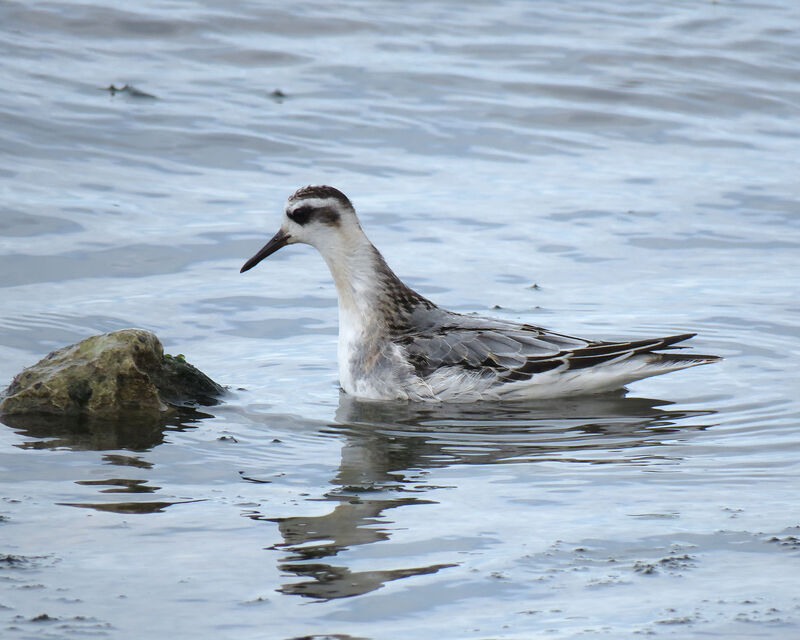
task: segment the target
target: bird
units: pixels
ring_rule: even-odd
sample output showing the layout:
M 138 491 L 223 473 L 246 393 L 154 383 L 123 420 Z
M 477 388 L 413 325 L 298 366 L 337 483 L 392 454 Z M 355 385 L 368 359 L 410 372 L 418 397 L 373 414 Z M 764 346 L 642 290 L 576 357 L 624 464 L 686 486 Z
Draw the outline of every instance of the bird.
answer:
M 531 324 L 454 312 L 440 307 L 402 282 L 365 234 L 350 200 L 342 191 L 328 185 L 309 185 L 296 190 L 287 200 L 278 232 L 239 269 L 243 274 L 286 245 L 302 243 L 315 247 L 326 262 L 337 290 L 339 330 L 337 355 L 341 390 L 359 400 L 433 402 L 523 401 L 600 393 L 618 389 L 635 380 L 719 360 L 719 356 L 675 353 L 676 345 L 697 334 L 687 333 L 656 338 L 615 341 L 589 340 L 559 333 Z

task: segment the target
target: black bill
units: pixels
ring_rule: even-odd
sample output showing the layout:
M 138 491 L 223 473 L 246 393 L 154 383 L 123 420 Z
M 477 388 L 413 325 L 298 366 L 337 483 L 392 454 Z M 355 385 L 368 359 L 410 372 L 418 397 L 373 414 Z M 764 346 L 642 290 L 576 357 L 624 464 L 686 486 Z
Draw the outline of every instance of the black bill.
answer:
M 269 241 L 266 245 L 262 248 L 241 267 L 240 273 L 247 271 L 278 250 L 288 244 L 290 236 L 282 230 L 279 230 Z

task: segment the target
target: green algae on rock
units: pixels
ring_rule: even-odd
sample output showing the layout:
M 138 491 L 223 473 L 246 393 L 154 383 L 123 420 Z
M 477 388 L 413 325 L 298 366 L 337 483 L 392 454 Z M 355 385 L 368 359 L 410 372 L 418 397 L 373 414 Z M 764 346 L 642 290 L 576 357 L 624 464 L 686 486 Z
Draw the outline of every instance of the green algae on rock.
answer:
M 25 369 L 13 379 L 0 402 L 0 415 L 21 415 L 28 414 L 113 418 L 133 414 L 160 417 L 171 407 L 179 407 L 216 404 L 216 397 L 224 393 L 224 388 L 184 360 L 164 355 L 161 343 L 153 333 L 142 329 L 126 329 L 93 336 L 80 342 L 54 351 L 34 365 Z

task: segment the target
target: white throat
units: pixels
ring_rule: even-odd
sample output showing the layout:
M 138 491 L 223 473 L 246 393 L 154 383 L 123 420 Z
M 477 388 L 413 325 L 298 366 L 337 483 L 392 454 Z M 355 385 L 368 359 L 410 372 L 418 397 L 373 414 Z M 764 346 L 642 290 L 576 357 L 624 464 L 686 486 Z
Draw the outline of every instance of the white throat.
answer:
M 336 238 L 328 244 L 317 247 L 328 265 L 336 287 L 338 298 L 339 333 L 338 338 L 338 357 L 340 384 L 346 392 L 353 392 L 355 383 L 352 367 L 353 358 L 359 346 L 372 343 L 375 338 L 369 334 L 382 326 L 376 310 L 376 305 L 382 280 L 378 267 L 380 262 L 377 251 L 359 228 L 357 233 L 347 236 Z
M 337 290 L 340 315 L 344 312 L 351 315 L 368 317 L 370 309 L 374 309 L 373 303 L 381 280 L 378 269 L 377 251 L 361 231 L 357 237 L 345 238 L 318 248 L 329 268 Z

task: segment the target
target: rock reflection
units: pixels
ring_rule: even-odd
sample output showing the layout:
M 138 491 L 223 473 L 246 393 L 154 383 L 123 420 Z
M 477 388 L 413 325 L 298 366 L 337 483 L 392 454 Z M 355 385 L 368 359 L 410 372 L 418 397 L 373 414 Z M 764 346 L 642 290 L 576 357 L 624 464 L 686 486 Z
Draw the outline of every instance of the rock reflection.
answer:
M 76 481 L 76 484 L 87 486 L 108 486 L 112 488 L 100 490 L 101 493 L 152 493 L 162 488 L 155 486 L 146 486 L 147 480 L 120 478 L 111 478 L 100 480 L 82 480 Z
M 3 415 L 1 422 L 12 428 L 20 435 L 37 439 L 24 442 L 16 446 L 25 449 L 43 449 L 66 448 L 73 450 L 92 450 L 96 451 L 113 450 L 146 451 L 162 443 L 165 432 L 183 430 L 202 419 L 213 417 L 208 414 L 189 408 L 182 408 L 166 415 L 163 419 L 155 420 L 138 416 L 134 414 L 122 419 L 91 419 L 84 417 L 68 417 L 44 415 Z
M 99 511 L 133 515 L 136 514 L 143 514 L 162 513 L 166 508 L 176 504 L 183 504 L 196 501 L 190 501 L 160 502 L 131 502 L 109 503 L 56 503 L 57 505 L 83 508 L 87 508 Z
M 108 454 L 103 456 L 103 460 L 106 464 L 118 466 L 126 466 L 144 469 L 148 469 L 152 468 L 153 464 L 137 456 L 129 456 L 118 454 Z
M 71 417 L 40 415 L 2 416 L 2 422 L 13 429 L 18 434 L 31 439 L 15 445 L 23 449 L 63 449 L 97 451 L 116 451 L 103 456 L 105 464 L 141 469 L 150 469 L 153 464 L 137 456 L 123 455 L 117 451 L 146 452 L 163 442 L 165 433 L 185 430 L 200 420 L 213 416 L 190 408 L 182 408 L 168 414 L 162 419 L 155 420 L 133 414 L 121 419 L 108 420 L 91 419 L 84 417 Z M 169 501 L 105 502 L 100 503 L 62 502 L 55 504 L 123 514 L 144 514 L 159 513 L 170 506 L 188 501 Z M 75 481 L 77 485 L 103 487 L 98 492 L 104 494 L 140 494 L 144 497 L 159 491 L 161 487 L 146 484 L 147 479 L 116 477 L 108 479 Z
M 404 569 L 353 571 L 344 566 L 320 562 L 354 546 L 384 541 L 390 536 L 383 513 L 393 508 L 431 502 L 409 493 L 419 493 L 434 488 L 422 482 L 425 469 L 457 464 L 532 463 L 538 461 L 555 460 L 595 464 L 625 461 L 641 464 L 663 459 L 651 449 L 660 445 L 662 436 L 679 431 L 683 434 L 708 427 L 687 420 L 708 415 L 714 412 L 671 410 L 667 401 L 628 397 L 620 393 L 526 405 L 514 404 L 429 405 L 361 402 L 342 394 L 335 422 L 324 431 L 343 437 L 340 468 L 331 483 L 336 487 L 325 496 L 337 504 L 327 515 L 268 518 L 252 512 L 250 518 L 277 522 L 284 542 L 272 548 L 286 549 L 290 554 L 281 559 L 280 569 L 305 580 L 284 584 L 279 592 L 327 600 L 363 594 L 379 588 L 391 580 L 435 572 L 453 565 L 442 564 Z M 647 454 L 637 455 L 632 449 L 649 447 Z

